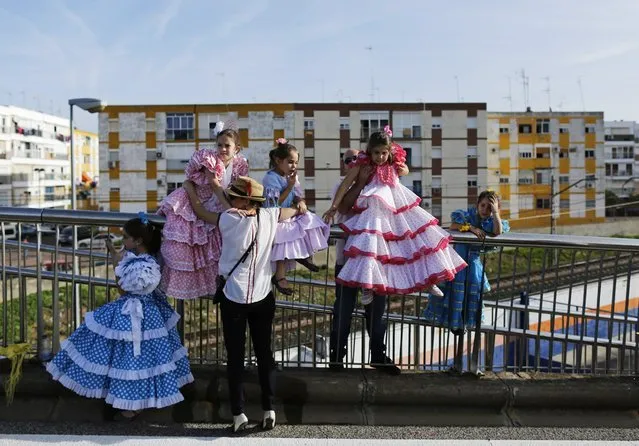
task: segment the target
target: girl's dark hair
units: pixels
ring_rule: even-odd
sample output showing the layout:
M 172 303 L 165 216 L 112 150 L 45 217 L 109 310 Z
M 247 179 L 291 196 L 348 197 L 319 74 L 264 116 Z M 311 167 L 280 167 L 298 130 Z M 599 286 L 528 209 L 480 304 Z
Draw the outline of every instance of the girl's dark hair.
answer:
M 216 138 L 216 140 L 221 136 L 226 136 L 232 139 L 234 142 L 236 146 L 236 152 L 242 151 L 242 147 L 240 141 L 240 136 L 238 131 L 228 128 L 230 129 L 225 129 L 219 132 Z
M 276 147 L 269 152 L 269 157 L 270 161 L 269 166 L 270 169 L 274 169 L 276 166 L 276 160 L 280 160 L 288 158 L 292 152 L 297 152 L 296 147 L 289 143 L 278 142 Z
M 162 239 L 162 233 L 161 229 L 150 222 L 143 223 L 143 221 L 139 218 L 135 218 L 126 222 L 124 226 L 124 230 L 131 238 L 141 240 L 143 245 L 147 250 L 149 254 L 157 254 L 160 250 Z
M 373 149 L 377 147 L 382 146 L 386 147 L 389 151 L 388 163 L 391 164 L 393 163 L 392 148 L 393 143 L 390 136 L 386 132 L 378 131 L 379 132 L 374 132 L 370 135 L 369 140 L 367 144 L 366 151 L 367 155 L 370 157 Z
M 498 206 L 500 206 L 500 198 L 499 196 L 495 191 L 491 190 L 488 190 L 481 192 L 478 197 L 477 201 L 478 205 L 482 200 L 486 199 L 491 200 L 495 199 L 497 202 Z

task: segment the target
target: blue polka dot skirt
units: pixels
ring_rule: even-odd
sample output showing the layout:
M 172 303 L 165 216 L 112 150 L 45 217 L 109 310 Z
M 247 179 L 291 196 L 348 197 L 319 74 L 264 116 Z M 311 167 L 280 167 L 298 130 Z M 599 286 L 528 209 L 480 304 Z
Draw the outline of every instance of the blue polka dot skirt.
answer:
M 86 314 L 85 321 L 61 346 L 61 350 L 47 365 L 47 371 L 67 388 L 82 396 L 93 398 L 102 398 L 113 407 L 124 410 L 137 410 L 149 408 L 160 408 L 176 404 L 184 399 L 179 388 L 193 381 L 186 349 L 182 346 L 176 327 L 179 316 L 159 292 L 146 296 L 126 294 L 118 299 Z

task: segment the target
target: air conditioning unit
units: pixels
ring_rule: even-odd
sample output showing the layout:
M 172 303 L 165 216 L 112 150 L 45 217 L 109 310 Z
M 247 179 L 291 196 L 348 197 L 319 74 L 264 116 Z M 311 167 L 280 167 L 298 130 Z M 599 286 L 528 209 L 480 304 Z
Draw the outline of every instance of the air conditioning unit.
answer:
M 163 153 L 161 151 L 157 151 L 156 154 L 156 158 L 159 159 L 163 159 Z
M 116 168 L 117 164 L 115 161 L 110 161 L 108 164 L 109 169 Z
M 493 147 L 492 149 L 491 147 L 491 152 L 494 153 L 498 150 L 497 149 Z
M 157 185 L 160 186 L 164 186 L 165 184 L 163 179 L 157 179 Z

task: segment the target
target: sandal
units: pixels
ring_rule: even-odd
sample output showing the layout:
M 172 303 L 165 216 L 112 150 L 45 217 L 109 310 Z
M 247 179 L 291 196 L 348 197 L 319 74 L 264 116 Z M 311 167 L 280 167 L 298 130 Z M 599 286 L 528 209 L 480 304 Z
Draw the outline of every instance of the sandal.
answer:
M 273 286 L 277 289 L 277 291 L 285 295 L 289 296 L 293 294 L 294 290 L 290 288 L 281 286 L 279 283 L 284 280 L 286 280 L 286 278 L 282 278 L 278 279 L 274 276 L 273 275 L 271 282 Z
M 316 265 L 311 261 L 307 259 L 296 259 L 296 262 L 302 265 L 312 272 L 318 272 L 320 271 L 320 267 Z

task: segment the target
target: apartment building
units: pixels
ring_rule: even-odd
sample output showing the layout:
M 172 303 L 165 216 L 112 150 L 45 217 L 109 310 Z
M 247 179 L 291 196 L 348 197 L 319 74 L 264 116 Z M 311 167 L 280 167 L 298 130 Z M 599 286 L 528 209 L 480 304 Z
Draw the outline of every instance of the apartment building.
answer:
M 486 103 L 320 103 L 292 104 L 156 105 L 108 106 L 99 118 L 101 194 L 100 205 L 105 209 L 124 212 L 155 211 L 160 201 L 184 181 L 184 167 L 194 150 L 216 144 L 211 133 L 217 121 L 235 121 L 238 126 L 242 145 L 250 166 L 252 176 L 260 182 L 269 165 L 268 153 L 273 147 L 275 138 L 285 137 L 298 148 L 300 156 L 300 178 L 308 205 L 317 212 L 322 212 L 330 206 L 330 192 L 341 177 L 341 156 L 347 148 L 365 148 L 369 135 L 389 124 L 393 130 L 394 139 L 406 149 L 411 174 L 402 178 L 403 183 L 423 198 L 422 206 L 448 223 L 451 211 L 475 203 L 478 192 L 499 179 L 487 171 L 486 119 Z
M 44 208 L 65 208 L 71 205 L 70 148 L 69 123 L 68 119 L 14 106 L 0 106 L 0 206 L 22 206 Z M 76 180 L 79 181 L 83 172 L 91 172 L 94 176 L 98 171 L 98 149 L 97 134 L 75 130 L 76 154 Z
M 605 188 L 620 197 L 627 197 L 633 194 L 639 194 L 639 123 L 632 121 L 606 121 L 605 126 L 605 175 L 606 181 Z
M 510 220 L 512 228 L 550 227 L 552 214 L 555 224 L 565 225 L 603 222 L 605 216 L 604 139 L 603 112 L 539 112 L 509 113 L 489 112 L 487 126 L 488 166 L 489 176 L 493 178 L 502 198 L 503 215 Z

